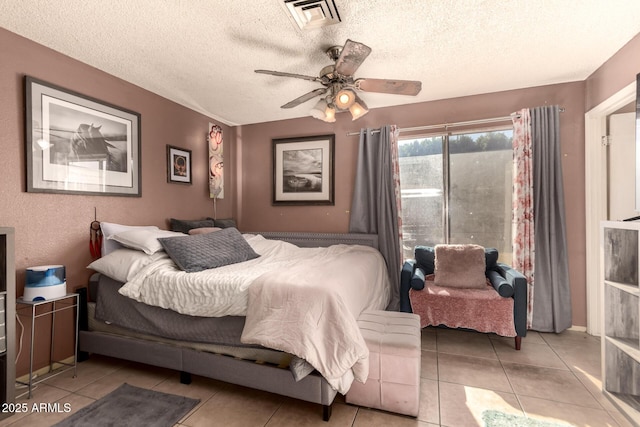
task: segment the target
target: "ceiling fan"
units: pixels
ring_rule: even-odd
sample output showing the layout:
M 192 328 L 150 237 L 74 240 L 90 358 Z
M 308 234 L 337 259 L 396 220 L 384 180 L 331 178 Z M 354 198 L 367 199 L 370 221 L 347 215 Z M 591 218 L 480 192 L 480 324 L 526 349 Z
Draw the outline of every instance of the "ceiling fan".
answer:
M 336 63 L 323 67 L 317 77 L 270 70 L 255 70 L 256 73 L 295 78 L 317 82 L 324 86 L 313 90 L 281 106 L 281 108 L 292 108 L 318 96 L 325 95 L 315 106 L 311 111 L 312 116 L 326 122 L 334 122 L 336 111 L 350 111 L 352 115 L 352 120 L 356 120 L 368 112 L 367 106 L 357 94 L 356 91 L 372 92 L 416 96 L 421 91 L 421 81 L 360 78 L 356 79 L 353 75 L 371 52 L 371 48 L 361 43 L 349 40 L 342 46 L 333 46 L 326 50 L 326 54 Z

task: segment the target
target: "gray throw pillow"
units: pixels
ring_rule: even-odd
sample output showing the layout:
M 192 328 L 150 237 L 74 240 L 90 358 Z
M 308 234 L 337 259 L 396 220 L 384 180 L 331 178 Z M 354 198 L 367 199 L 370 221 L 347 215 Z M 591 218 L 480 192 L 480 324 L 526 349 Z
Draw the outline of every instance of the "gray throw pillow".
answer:
M 188 234 L 191 229 L 209 227 L 215 227 L 213 219 L 193 220 L 183 220 L 172 218 L 170 218 L 170 227 L 171 231 L 180 232 Z
M 212 233 L 165 238 L 158 239 L 169 256 L 182 271 L 189 272 L 195 272 L 251 260 L 259 256 L 251 247 L 236 228 L 228 228 Z
M 228 228 L 230 227 L 237 228 L 236 224 L 234 219 L 230 218 L 220 219 L 206 218 L 210 220 L 214 221 L 215 227 L 224 228 Z

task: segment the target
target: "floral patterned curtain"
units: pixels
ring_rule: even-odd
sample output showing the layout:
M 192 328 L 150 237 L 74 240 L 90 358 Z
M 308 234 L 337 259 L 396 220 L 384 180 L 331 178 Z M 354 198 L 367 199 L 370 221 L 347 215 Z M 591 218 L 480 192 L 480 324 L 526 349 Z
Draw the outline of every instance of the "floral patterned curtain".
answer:
M 402 223 L 402 210 L 401 197 L 400 174 L 398 142 L 399 132 L 397 125 L 390 125 L 390 136 L 391 164 L 396 206 L 397 208 L 397 222 L 400 248 L 402 248 L 403 242 Z M 401 250 L 399 256 L 400 266 L 403 262 L 403 256 Z
M 527 328 L 531 328 L 533 308 L 535 248 L 533 187 L 533 163 L 531 129 L 531 121 L 529 109 L 523 109 L 512 114 L 512 119 L 514 127 L 513 144 L 513 187 L 512 210 L 513 266 L 527 278 L 528 288 Z

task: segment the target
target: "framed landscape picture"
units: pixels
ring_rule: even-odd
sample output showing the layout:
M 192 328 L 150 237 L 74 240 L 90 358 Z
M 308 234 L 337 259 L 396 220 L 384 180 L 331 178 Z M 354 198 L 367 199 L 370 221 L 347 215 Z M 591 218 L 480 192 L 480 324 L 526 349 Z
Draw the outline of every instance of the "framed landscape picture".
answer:
M 27 76 L 25 80 L 26 108 L 26 128 L 27 192 L 37 192 L 130 196 L 141 197 L 140 115 L 136 113 Z
M 171 183 L 182 183 L 191 184 L 191 150 L 183 149 L 169 145 L 167 145 L 167 180 Z
M 335 134 L 306 137 L 279 139 L 272 140 L 273 148 L 273 205 L 334 205 L 334 160 Z

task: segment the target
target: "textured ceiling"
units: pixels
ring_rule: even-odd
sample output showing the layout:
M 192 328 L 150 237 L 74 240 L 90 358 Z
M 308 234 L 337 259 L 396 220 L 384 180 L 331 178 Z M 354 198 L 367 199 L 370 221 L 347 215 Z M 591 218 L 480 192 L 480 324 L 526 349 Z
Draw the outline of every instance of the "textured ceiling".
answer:
M 324 51 L 332 45 L 343 45 L 348 38 L 372 47 L 372 52 L 354 76 L 359 77 L 422 80 L 422 92 L 416 97 L 367 93 L 361 95 L 370 108 L 389 106 L 585 79 L 640 31 L 640 0 L 335 0 L 342 23 L 309 31 L 299 30 L 276 0 L 55 0 L 0 0 L 0 26 L 227 124 L 238 125 L 307 116 L 316 99 L 292 109 L 280 109 L 281 105 L 321 85 L 310 81 L 256 74 L 254 69 L 266 69 L 316 76 L 322 67 L 331 63 Z

